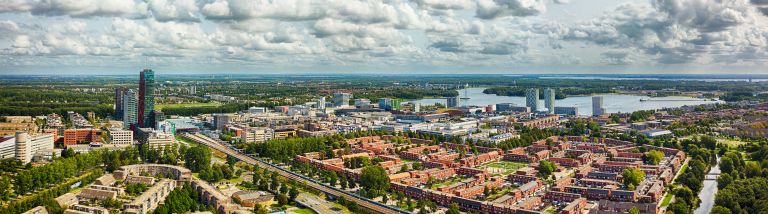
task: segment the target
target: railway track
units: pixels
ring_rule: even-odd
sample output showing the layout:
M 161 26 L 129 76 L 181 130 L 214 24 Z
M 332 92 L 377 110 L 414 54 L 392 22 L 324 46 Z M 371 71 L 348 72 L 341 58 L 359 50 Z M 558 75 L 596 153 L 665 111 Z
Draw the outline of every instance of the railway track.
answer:
M 342 197 L 349 201 L 353 201 L 362 206 L 379 213 L 388 214 L 405 214 L 409 212 L 396 208 L 388 206 L 354 194 L 349 193 L 316 181 L 303 175 L 287 170 L 270 163 L 253 158 L 238 151 L 226 145 L 224 145 L 212 139 L 200 134 L 184 134 L 183 136 L 194 141 L 205 145 L 211 148 L 232 156 L 249 164 L 258 165 L 259 167 L 267 169 L 274 172 L 278 172 L 279 175 L 287 179 L 294 180 L 305 183 L 308 186 L 329 195 L 336 197 Z

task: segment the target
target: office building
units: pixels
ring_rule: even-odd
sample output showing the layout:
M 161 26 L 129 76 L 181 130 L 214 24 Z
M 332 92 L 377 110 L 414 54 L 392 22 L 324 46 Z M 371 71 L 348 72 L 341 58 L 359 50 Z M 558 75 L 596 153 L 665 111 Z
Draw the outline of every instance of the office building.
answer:
M 253 142 L 258 143 L 262 143 L 273 138 L 274 132 L 272 129 L 264 127 L 247 127 L 242 130 L 240 137 L 244 140 L 243 141 L 247 143 L 251 143 Z
M 499 112 L 530 112 L 530 108 L 528 107 L 524 107 L 516 106 L 515 104 L 511 103 L 498 103 L 500 104 L 496 104 L 496 111 Z
M 454 108 L 459 107 L 460 98 L 458 97 L 448 97 L 446 103 L 446 107 L 450 108 Z
M 139 92 L 138 99 L 138 123 L 140 127 L 154 127 L 153 115 L 154 107 L 154 99 L 155 79 L 154 72 L 150 69 L 145 69 L 140 72 Z
M 355 107 L 359 108 L 363 106 L 366 106 L 371 104 L 371 101 L 369 99 L 359 98 L 358 99 L 354 99 L 354 103 Z
M 135 91 L 131 89 L 126 91 L 123 97 L 123 120 L 124 128 L 127 129 L 131 128 L 132 125 L 138 125 L 138 99 L 137 95 Z
M 197 85 L 194 85 L 190 86 L 189 90 L 189 94 L 194 95 L 197 93 L 196 86 Z
M 70 129 L 64 130 L 63 134 L 64 138 L 63 145 L 73 145 L 81 143 L 101 142 L 101 136 L 97 132 L 98 129 L 94 129 Z
M 334 93 L 334 106 L 337 107 L 344 107 L 349 105 L 350 98 L 351 100 L 352 98 L 352 94 L 348 93 L 344 93 L 338 92 L 339 93 Z
M 576 107 L 554 107 L 554 114 L 563 115 L 578 115 L 578 108 Z
M 592 99 L 592 106 L 593 116 L 597 116 L 605 114 L 605 108 L 603 108 L 603 97 L 601 96 L 593 96 Z
M 213 125 L 216 129 L 217 130 L 224 130 L 226 124 L 227 125 L 229 122 L 229 115 L 223 114 L 214 114 L 213 117 Z
M 4 159 L 11 158 L 15 157 L 15 140 L 14 136 L 7 136 L 3 137 L 0 137 L 0 159 Z
M 555 112 L 555 90 L 550 88 L 548 88 L 544 90 L 544 94 L 545 108 L 547 108 L 547 113 L 550 114 L 554 114 Z
M 526 96 L 526 107 L 528 107 L 533 111 L 538 111 L 540 107 L 539 100 L 539 90 L 535 88 L 529 88 L 531 89 L 527 89 L 525 94 Z
M 414 103 L 413 106 L 414 104 L 414 108 L 413 112 L 415 113 L 419 113 L 420 111 L 421 104 L 419 103 Z
M 325 109 L 326 105 L 326 99 L 323 95 L 323 97 L 320 97 L 317 102 L 316 107 L 318 109 Z
M 17 132 L 15 136 L 15 155 L 16 159 L 22 162 L 22 164 L 26 164 L 32 161 L 33 155 L 39 151 L 46 150 L 50 150 L 54 149 L 54 138 L 52 134 L 41 134 L 31 135 L 25 132 Z
M 133 143 L 133 132 L 131 131 L 119 129 L 109 129 L 108 131 L 109 143 L 112 144 L 129 145 Z
M 127 88 L 120 86 L 116 88 L 115 89 L 115 119 L 119 120 L 123 120 L 122 119 L 124 113 L 123 106 L 123 99 L 125 94 L 128 90 Z
M 380 98 L 379 100 L 379 104 L 378 104 L 380 109 L 388 110 L 392 110 L 393 108 L 393 100 L 390 98 Z
M 156 110 L 152 112 L 151 122 L 152 121 L 153 121 L 151 129 L 152 128 L 156 128 L 157 124 L 165 120 L 165 116 L 163 112 L 158 110 Z
M 5 116 L 5 122 L 0 122 L 0 136 L 13 136 L 16 132 L 20 131 L 33 133 L 38 132 L 39 128 L 34 122 L 33 118 L 30 116 Z
M 266 108 L 264 107 L 251 107 L 248 109 L 248 113 L 253 114 L 259 114 L 266 113 Z

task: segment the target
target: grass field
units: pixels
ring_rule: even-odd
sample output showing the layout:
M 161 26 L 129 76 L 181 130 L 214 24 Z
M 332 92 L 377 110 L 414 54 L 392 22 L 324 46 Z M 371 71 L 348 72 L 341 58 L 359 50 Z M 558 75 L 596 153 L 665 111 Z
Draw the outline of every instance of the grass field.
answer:
M 440 187 L 446 186 L 457 183 L 464 179 L 464 178 L 460 176 L 457 176 L 455 177 L 443 180 L 433 184 L 432 187 L 432 189 L 436 189 Z
M 489 169 L 489 171 L 493 171 L 489 168 L 502 169 L 500 170 L 504 172 L 497 173 L 499 172 L 491 172 L 492 174 L 496 174 L 507 175 L 512 173 L 519 169 L 527 166 L 529 164 L 515 162 L 505 161 L 495 161 L 497 162 L 493 162 L 482 165 L 477 168 L 484 169 Z
M 192 103 L 172 104 L 159 104 L 155 106 L 156 109 L 161 110 L 164 108 L 169 107 L 179 108 L 198 107 L 206 107 L 211 106 L 213 107 L 220 106 L 223 104 L 215 102 L 211 102 L 209 103 Z
M 661 206 L 664 207 L 664 206 L 668 206 L 670 203 L 670 202 L 674 195 L 670 193 L 667 193 L 663 199 Z
M 317 213 L 308 208 L 300 208 L 302 209 L 297 209 L 291 210 L 287 213 L 302 214 L 315 214 Z

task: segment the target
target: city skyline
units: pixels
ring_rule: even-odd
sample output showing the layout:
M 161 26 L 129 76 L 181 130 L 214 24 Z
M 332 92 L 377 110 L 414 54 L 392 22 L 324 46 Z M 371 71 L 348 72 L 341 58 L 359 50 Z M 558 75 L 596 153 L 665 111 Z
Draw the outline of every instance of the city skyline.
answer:
M 737 73 L 762 74 L 768 58 L 768 20 L 765 3 L 756 0 L 716 1 L 670 0 L 585 1 L 581 0 L 464 0 L 442 1 L 427 0 L 365 1 L 321 1 L 311 0 L 267 1 L 212 0 L 208 1 L 176 0 L 134 1 L 130 0 L 65 2 L 56 0 L 48 1 L 4 0 L 0 7 L 0 66 L 0 74 L 52 74 L 56 75 L 107 74 L 130 74 L 142 67 L 149 67 L 161 73 L 245 73 L 266 74 L 299 73 L 319 74 L 328 73 L 513 73 L 690 74 Z

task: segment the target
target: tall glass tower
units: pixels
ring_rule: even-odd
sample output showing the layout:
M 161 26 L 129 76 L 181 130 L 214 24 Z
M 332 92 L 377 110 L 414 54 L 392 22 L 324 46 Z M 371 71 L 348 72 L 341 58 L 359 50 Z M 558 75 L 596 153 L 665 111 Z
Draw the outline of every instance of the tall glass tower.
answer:
M 528 89 L 527 89 L 525 94 L 526 96 L 526 107 L 530 107 L 531 111 L 535 112 L 539 110 L 540 106 L 539 101 L 539 89 L 535 88 L 530 88 Z
M 140 127 L 154 127 L 153 115 L 154 107 L 154 97 L 155 79 L 154 72 L 150 69 L 143 69 L 140 73 L 138 113 L 138 123 Z
M 544 96 L 545 106 L 547 109 L 547 113 L 550 114 L 554 114 L 555 110 L 555 99 L 556 93 L 555 95 L 555 90 L 550 88 L 546 88 L 544 91 Z
M 127 89 L 123 95 L 122 105 L 123 113 L 122 117 L 124 125 L 124 129 L 130 129 L 132 125 L 136 125 L 138 121 L 138 111 L 137 105 L 138 105 L 136 92 L 132 89 Z

